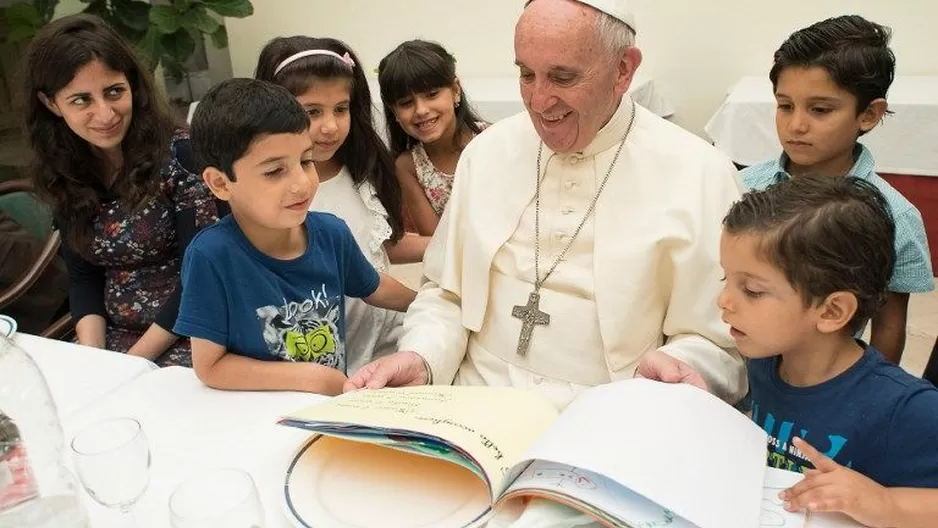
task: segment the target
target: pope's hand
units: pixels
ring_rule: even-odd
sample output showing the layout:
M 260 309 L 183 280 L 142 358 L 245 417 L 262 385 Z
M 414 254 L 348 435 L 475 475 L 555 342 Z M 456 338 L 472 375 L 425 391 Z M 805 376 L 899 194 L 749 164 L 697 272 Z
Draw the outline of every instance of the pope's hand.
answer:
M 707 384 L 701 375 L 693 368 L 687 364 L 661 351 L 657 350 L 648 353 L 643 356 L 635 372 L 635 376 L 668 383 L 683 383 L 695 386 L 704 390 L 708 390 Z
M 344 392 L 365 388 L 372 389 L 379 389 L 387 386 L 392 387 L 422 385 L 427 384 L 429 377 L 424 360 L 417 353 L 409 351 L 402 351 L 378 359 L 367 364 L 360 369 L 346 381 L 343 388 Z

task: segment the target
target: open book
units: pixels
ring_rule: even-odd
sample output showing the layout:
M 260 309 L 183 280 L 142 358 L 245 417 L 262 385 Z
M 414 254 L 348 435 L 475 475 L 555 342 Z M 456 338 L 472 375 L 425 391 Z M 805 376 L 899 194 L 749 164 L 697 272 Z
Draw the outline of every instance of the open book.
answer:
M 429 457 L 438 465 L 421 465 L 420 478 L 444 480 L 444 472 L 462 471 L 466 483 L 483 489 L 485 501 L 470 519 L 476 523 L 494 515 L 510 516 L 534 498 L 553 500 L 585 513 L 603 526 L 640 528 L 669 527 L 728 528 L 850 526 L 806 520 L 804 515 L 785 512 L 776 494 L 799 480 L 801 475 L 766 468 L 767 435 L 748 418 L 709 393 L 687 385 L 670 385 L 636 378 L 597 387 L 584 392 L 561 413 L 534 393 L 509 388 L 428 386 L 351 392 L 284 417 L 281 424 L 321 433 L 328 442 L 373 444 L 366 449 L 393 457 L 405 453 L 424 464 Z M 365 467 L 378 471 L 387 466 L 379 457 Z

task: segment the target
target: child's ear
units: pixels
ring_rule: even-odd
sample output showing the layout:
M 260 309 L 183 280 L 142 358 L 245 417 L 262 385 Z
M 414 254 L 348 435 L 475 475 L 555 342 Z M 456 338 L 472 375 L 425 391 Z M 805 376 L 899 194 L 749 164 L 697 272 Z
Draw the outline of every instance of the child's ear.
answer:
M 230 191 L 231 182 L 225 173 L 214 167 L 210 166 L 204 169 L 203 174 L 203 180 L 214 195 L 221 200 L 228 201 L 231 197 L 231 189 Z
M 888 104 L 885 98 L 879 98 L 872 101 L 864 111 L 860 114 L 860 129 L 864 132 L 868 132 L 881 122 L 885 115 L 888 108 Z
M 54 114 L 59 117 L 62 117 L 62 113 L 58 108 L 55 102 L 49 98 L 45 93 L 39 92 L 37 96 L 44 106 Z
M 858 308 L 858 302 L 856 297 L 853 293 L 842 291 L 831 293 L 815 309 L 818 315 L 817 322 L 817 329 L 823 333 L 833 333 L 838 332 L 846 328 L 856 313 Z

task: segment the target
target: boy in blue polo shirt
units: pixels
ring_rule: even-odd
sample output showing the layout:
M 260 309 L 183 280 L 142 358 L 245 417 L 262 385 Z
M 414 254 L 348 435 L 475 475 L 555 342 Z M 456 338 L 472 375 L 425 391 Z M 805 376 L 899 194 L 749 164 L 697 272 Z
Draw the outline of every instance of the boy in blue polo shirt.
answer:
M 792 177 L 808 173 L 837 177 L 850 176 L 866 180 L 875 186 L 887 200 L 896 225 L 895 249 L 896 257 L 886 304 L 872 319 L 871 342 L 887 359 L 898 364 L 905 344 L 907 309 L 910 293 L 931 291 L 934 286 L 929 250 L 921 215 L 913 205 L 874 171 L 874 160 L 869 150 L 856 140 L 880 123 L 887 110 L 886 95 L 894 76 L 895 58 L 889 47 L 890 30 L 857 16 L 842 16 L 822 21 L 793 33 L 776 52 L 770 75 L 777 101 L 776 122 L 778 135 L 784 151 L 781 157 L 742 170 L 742 180 L 748 190 L 761 190 Z
M 306 112 L 286 89 L 253 79 L 232 79 L 213 88 L 200 103 L 193 118 L 191 133 L 194 154 L 204 167 L 203 178 L 216 197 L 230 203 L 232 214 L 199 233 L 187 248 L 182 269 L 182 301 L 174 332 L 191 337 L 193 368 L 205 385 L 228 390 L 297 390 L 332 395 L 341 393 L 346 377 L 344 296 L 358 297 L 375 306 L 404 312 L 416 294 L 389 276 L 377 273 L 361 252 L 346 224 L 332 214 L 308 212 L 319 183 L 313 160 Z

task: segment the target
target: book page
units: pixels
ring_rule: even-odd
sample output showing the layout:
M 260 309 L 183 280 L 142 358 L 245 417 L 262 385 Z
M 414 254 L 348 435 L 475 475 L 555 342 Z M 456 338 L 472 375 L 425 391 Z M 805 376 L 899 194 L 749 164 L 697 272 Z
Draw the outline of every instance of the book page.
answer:
M 789 512 L 784 509 L 784 502 L 778 496 L 780 492 L 792 486 L 803 479 L 804 475 L 775 468 L 767 467 L 764 483 L 760 517 L 760 528 L 806 528 L 806 515 L 802 512 Z
M 641 379 L 632 379 L 592 388 L 581 394 L 523 457 L 522 463 L 512 470 L 512 476 L 522 473 L 528 460 L 539 460 L 577 468 L 601 475 L 646 498 L 701 528 L 751 528 L 759 525 L 765 471 L 767 435 L 744 415 L 709 393 L 688 385 L 667 384 Z
M 789 512 L 783 508 L 784 504 L 778 497 L 778 493 L 795 485 L 805 478 L 803 474 L 770 467 L 766 469 L 762 515 L 760 528 L 862 528 L 861 524 L 841 514 L 833 513 L 811 514 L 807 515 L 803 512 Z
M 419 386 L 373 390 L 361 390 L 341 395 L 322 403 L 285 416 L 282 424 L 325 433 L 336 432 L 347 438 L 355 437 L 364 443 L 374 439 L 375 434 L 388 434 L 398 441 L 405 440 L 408 433 L 416 433 L 422 440 L 427 437 L 439 439 L 461 449 L 472 458 L 486 475 L 493 495 L 503 488 L 504 477 L 522 455 L 558 416 L 553 405 L 532 393 L 512 388 L 485 387 Z
M 696 528 L 693 524 L 676 516 L 673 512 L 628 489 L 612 480 L 599 474 L 569 466 L 549 462 L 535 461 L 522 472 L 509 486 L 502 498 L 512 498 L 515 491 L 519 489 L 524 496 L 546 498 L 567 504 L 586 513 L 600 521 L 633 527 L 650 527 L 667 526 L 671 528 Z

